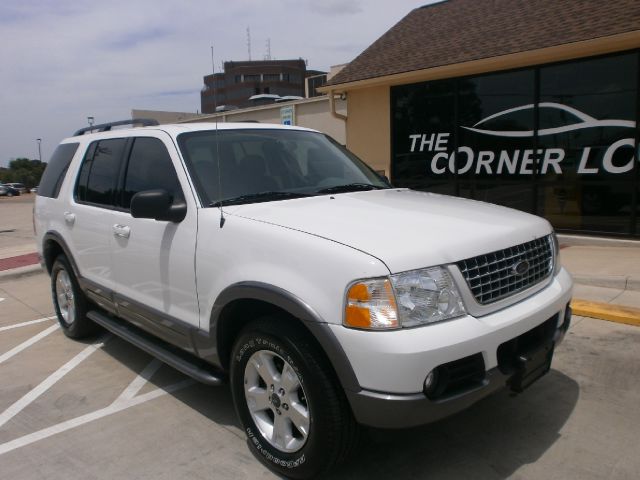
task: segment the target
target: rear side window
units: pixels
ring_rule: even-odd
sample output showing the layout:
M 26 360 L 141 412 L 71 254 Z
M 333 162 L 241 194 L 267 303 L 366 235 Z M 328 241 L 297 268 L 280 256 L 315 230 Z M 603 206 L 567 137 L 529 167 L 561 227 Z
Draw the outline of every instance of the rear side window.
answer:
M 141 191 L 156 189 L 163 189 L 167 191 L 174 201 L 184 199 L 182 191 L 170 156 L 163 142 L 158 139 L 140 137 L 135 139 L 130 155 L 120 203 L 121 208 L 129 209 L 132 196 Z
M 45 170 L 40 182 L 37 192 L 37 195 L 52 198 L 57 198 L 70 163 L 78 148 L 79 143 L 66 143 L 58 146 L 54 152 Z
M 109 139 L 99 141 L 94 149 L 90 147 L 83 162 L 79 175 L 76 193 L 76 200 L 80 202 L 108 206 L 113 206 L 122 155 L 127 139 Z

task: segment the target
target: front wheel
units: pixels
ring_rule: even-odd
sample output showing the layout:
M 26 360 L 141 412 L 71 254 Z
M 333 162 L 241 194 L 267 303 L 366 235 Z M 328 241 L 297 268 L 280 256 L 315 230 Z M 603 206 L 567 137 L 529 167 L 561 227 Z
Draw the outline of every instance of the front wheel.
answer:
M 241 334 L 235 344 L 231 361 L 231 387 L 236 410 L 248 438 L 250 447 L 269 468 L 279 474 L 298 479 L 310 478 L 327 471 L 347 457 L 356 442 L 357 427 L 345 397 L 334 374 L 323 355 L 303 330 L 294 327 L 283 318 L 271 317 L 250 324 Z

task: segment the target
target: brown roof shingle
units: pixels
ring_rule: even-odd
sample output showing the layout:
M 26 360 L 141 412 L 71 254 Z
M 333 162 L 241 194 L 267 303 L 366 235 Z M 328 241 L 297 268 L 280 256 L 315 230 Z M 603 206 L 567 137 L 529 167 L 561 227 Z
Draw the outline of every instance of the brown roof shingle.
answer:
M 640 30 L 640 0 L 449 0 L 414 9 L 364 51 L 327 84 L 335 85 L 406 72 L 482 59 Z

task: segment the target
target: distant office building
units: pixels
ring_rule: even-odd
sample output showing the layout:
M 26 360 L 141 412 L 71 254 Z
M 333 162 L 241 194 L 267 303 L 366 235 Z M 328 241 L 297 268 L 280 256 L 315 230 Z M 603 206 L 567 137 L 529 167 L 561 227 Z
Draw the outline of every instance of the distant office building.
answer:
M 322 86 L 327 83 L 328 75 L 325 73 L 306 77 L 305 86 L 305 97 L 310 98 L 318 96 L 325 95 L 325 94 L 318 92 L 317 88 Z
M 301 98 L 305 96 L 305 78 L 313 76 L 321 75 L 325 72 L 307 70 L 305 61 L 302 59 L 292 60 L 236 61 L 224 62 L 224 72 L 204 76 L 205 85 L 201 92 L 201 109 L 203 113 L 215 113 L 216 109 L 221 110 L 229 110 L 236 107 L 243 108 L 257 105 L 255 101 L 262 102 L 271 97 L 274 101 L 277 97 L 294 97 Z M 249 99 L 257 96 L 256 100 Z

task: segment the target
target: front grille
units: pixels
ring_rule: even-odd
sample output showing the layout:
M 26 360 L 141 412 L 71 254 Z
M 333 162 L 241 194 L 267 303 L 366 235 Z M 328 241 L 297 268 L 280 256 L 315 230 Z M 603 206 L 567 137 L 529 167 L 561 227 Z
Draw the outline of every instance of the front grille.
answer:
M 457 264 L 476 300 L 480 304 L 484 305 L 492 303 L 527 289 L 541 281 L 551 274 L 553 267 L 553 240 L 551 235 L 501 250 L 460 261 Z M 520 272 L 516 272 L 516 266 L 520 266 Z M 523 261 L 529 266 L 525 270 Z

